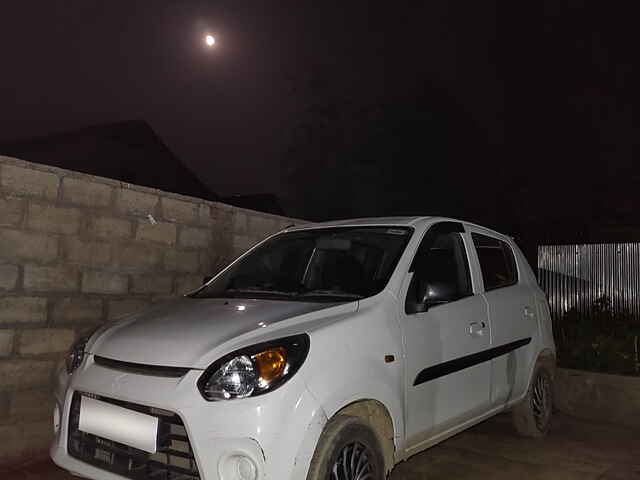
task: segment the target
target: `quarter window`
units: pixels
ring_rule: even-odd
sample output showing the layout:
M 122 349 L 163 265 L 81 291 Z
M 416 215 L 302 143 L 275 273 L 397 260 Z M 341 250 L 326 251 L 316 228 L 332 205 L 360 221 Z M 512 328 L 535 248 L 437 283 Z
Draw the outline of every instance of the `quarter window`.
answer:
M 515 257 L 511 248 L 506 242 L 490 237 L 476 233 L 472 233 L 473 240 L 478 256 L 485 288 L 487 291 L 512 285 L 517 283 L 518 279 Z

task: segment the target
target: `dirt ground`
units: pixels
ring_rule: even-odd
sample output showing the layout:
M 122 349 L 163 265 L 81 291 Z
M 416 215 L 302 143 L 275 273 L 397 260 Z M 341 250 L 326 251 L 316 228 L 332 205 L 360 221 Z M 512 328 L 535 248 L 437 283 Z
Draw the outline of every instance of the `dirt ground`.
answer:
M 640 431 L 582 420 L 558 414 L 554 418 L 552 429 L 547 438 L 538 440 L 520 438 L 512 431 L 509 415 L 498 416 L 452 438 L 441 444 L 413 457 L 395 468 L 390 480 L 477 480 L 496 479 L 536 480 L 541 479 L 574 480 L 640 480 Z M 0 470 L 0 479 L 23 480 L 76 480 L 47 461 L 24 464 L 11 469 Z

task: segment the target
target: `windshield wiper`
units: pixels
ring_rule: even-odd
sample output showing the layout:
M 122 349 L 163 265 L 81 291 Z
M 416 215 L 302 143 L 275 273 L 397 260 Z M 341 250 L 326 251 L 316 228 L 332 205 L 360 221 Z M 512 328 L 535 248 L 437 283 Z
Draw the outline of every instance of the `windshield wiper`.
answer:
M 328 290 L 318 289 L 316 290 L 312 290 L 301 293 L 298 295 L 299 297 L 316 296 L 321 296 L 347 298 L 359 299 L 364 298 L 362 295 L 353 293 L 339 291 L 333 290 Z
M 250 294 L 263 294 L 274 295 L 289 296 L 293 296 L 297 295 L 297 292 L 291 292 L 274 290 L 270 289 L 258 288 L 254 288 L 232 289 L 234 288 L 225 290 L 225 293 Z
M 364 298 L 363 296 L 358 294 L 332 290 L 320 289 L 307 291 L 303 292 L 271 290 L 271 289 L 247 287 L 249 288 L 235 289 L 227 289 L 224 293 L 234 294 L 255 295 L 267 295 L 282 296 L 290 298 L 324 297 L 333 297 L 353 299 L 359 299 Z

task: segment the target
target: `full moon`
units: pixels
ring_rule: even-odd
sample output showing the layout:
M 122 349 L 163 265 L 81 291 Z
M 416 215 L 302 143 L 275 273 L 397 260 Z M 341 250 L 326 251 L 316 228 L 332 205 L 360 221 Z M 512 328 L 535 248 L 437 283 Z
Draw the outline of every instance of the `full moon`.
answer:
M 210 47 L 212 47 L 215 43 L 215 38 L 211 35 L 206 35 L 205 40 L 206 44 Z

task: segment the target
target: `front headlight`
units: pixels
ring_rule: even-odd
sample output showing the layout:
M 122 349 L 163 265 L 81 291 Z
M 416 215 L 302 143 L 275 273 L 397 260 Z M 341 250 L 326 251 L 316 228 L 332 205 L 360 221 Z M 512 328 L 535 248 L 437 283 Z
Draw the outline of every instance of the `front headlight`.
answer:
M 211 401 L 246 398 L 263 394 L 273 390 L 284 384 L 300 367 L 304 361 L 309 350 L 309 338 L 307 334 L 302 334 L 252 346 L 235 351 L 212 364 L 198 380 L 198 388 L 205 399 Z
M 98 329 L 94 329 L 93 331 L 77 340 L 72 346 L 69 351 L 66 358 L 66 368 L 68 374 L 72 374 L 81 364 L 84 358 L 86 346 L 88 342 L 91 337 Z

